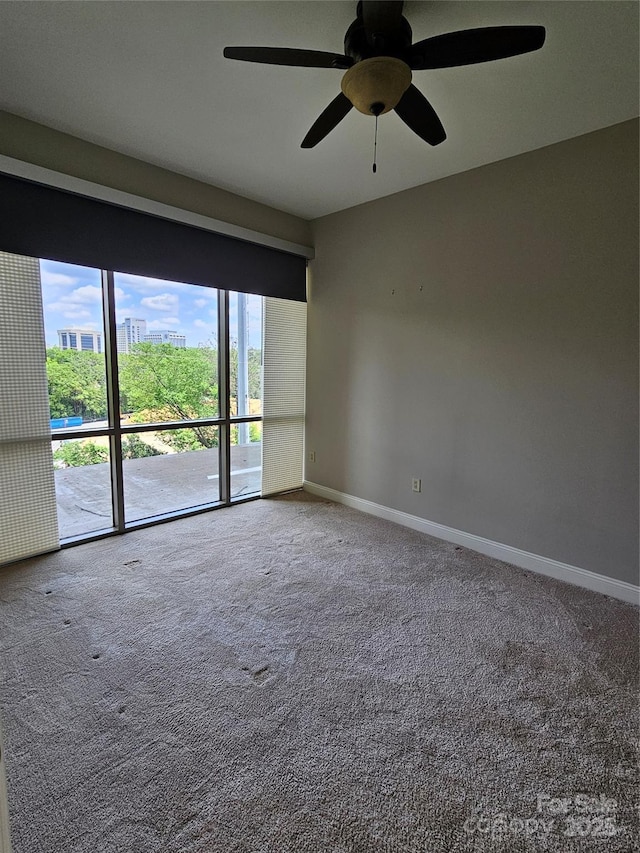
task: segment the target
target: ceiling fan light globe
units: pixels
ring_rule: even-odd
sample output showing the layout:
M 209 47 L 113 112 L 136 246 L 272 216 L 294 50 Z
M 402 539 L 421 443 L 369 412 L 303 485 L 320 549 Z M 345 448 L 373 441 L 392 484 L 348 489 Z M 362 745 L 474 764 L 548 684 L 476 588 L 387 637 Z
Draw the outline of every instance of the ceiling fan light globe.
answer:
M 342 92 L 361 113 L 368 115 L 381 115 L 395 108 L 410 85 L 412 78 L 411 70 L 407 64 L 394 57 L 379 56 L 363 60 L 348 69 L 342 79 L 341 86 Z

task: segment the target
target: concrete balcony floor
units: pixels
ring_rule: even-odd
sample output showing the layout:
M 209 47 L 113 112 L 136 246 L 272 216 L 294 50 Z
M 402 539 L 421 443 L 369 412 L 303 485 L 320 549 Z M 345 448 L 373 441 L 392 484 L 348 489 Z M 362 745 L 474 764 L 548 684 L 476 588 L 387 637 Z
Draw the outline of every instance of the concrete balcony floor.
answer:
M 127 523 L 218 501 L 220 497 L 218 462 L 218 448 L 213 448 L 123 461 L 125 516 Z M 65 539 L 113 527 L 110 469 L 108 462 L 85 466 L 55 470 L 55 481 L 60 538 Z M 261 443 L 231 447 L 231 497 L 235 498 L 259 494 L 261 490 Z

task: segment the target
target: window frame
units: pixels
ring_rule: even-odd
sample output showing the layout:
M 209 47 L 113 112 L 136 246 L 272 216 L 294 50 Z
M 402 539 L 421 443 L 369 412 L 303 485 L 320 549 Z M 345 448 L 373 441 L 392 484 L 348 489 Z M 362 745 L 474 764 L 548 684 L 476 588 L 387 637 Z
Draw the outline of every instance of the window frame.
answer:
M 263 415 L 231 416 L 229 390 L 230 384 L 229 357 L 230 346 L 229 327 L 229 290 L 217 289 L 218 325 L 218 389 L 219 411 L 217 417 L 165 422 L 128 424 L 122 422 L 120 408 L 114 270 L 101 270 L 103 329 L 107 403 L 107 426 L 94 427 L 84 426 L 52 429 L 51 442 L 73 439 L 107 437 L 109 444 L 109 457 L 112 503 L 112 526 L 59 539 L 61 548 L 116 535 L 183 517 L 187 517 L 231 505 L 259 499 L 262 492 L 234 497 L 231 493 L 231 427 L 243 423 L 263 423 Z M 125 515 L 122 441 L 127 435 L 163 430 L 170 431 L 189 428 L 195 426 L 218 426 L 219 499 L 195 506 L 162 513 L 142 519 L 127 521 Z

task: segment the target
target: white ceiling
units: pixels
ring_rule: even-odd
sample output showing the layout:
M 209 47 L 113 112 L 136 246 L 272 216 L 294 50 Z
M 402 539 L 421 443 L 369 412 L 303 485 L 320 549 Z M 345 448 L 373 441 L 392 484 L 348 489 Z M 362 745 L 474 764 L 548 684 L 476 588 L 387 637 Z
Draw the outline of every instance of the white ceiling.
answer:
M 404 13 L 413 27 L 414 41 L 456 29 L 505 24 L 542 24 L 548 29 L 543 50 L 519 57 L 463 68 L 415 72 L 414 81 L 436 108 L 449 137 L 434 149 L 413 135 L 394 113 L 380 118 L 377 175 L 371 174 L 374 120 L 354 111 L 315 149 L 301 150 L 300 142 L 318 115 L 340 90 L 340 70 L 286 68 L 225 60 L 222 54 L 225 45 L 270 45 L 342 52 L 344 32 L 355 16 L 355 2 L 322 2 L 245 2 L 154 2 L 56 2 L 0 2 L 0 108 L 309 219 L 638 116 L 638 3 L 550 0 L 539 2 L 405 2 Z

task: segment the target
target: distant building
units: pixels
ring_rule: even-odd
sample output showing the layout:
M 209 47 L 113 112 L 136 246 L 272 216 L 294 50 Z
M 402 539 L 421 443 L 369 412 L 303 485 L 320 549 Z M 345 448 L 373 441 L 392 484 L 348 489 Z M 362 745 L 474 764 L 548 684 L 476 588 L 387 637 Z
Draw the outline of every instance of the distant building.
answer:
M 147 324 L 145 319 L 129 318 L 125 318 L 123 323 L 117 324 L 116 329 L 116 335 L 117 349 L 118 353 L 129 353 L 133 345 L 144 341 L 147 333 Z
M 146 334 L 144 337 L 144 341 L 154 344 L 159 344 L 168 343 L 177 348 L 186 348 L 186 336 L 179 334 L 175 331 L 171 330 L 159 330 Z
M 177 348 L 186 348 L 186 336 L 179 334 L 173 330 L 155 330 L 147 333 L 147 323 L 146 319 L 125 318 L 123 323 L 117 324 L 116 331 L 117 349 L 118 353 L 129 353 L 134 345 L 138 343 L 143 343 L 159 344 L 168 343 Z
M 60 349 L 69 349 L 101 353 L 103 351 L 102 338 L 102 334 L 96 331 L 78 328 L 68 328 L 57 331 Z

